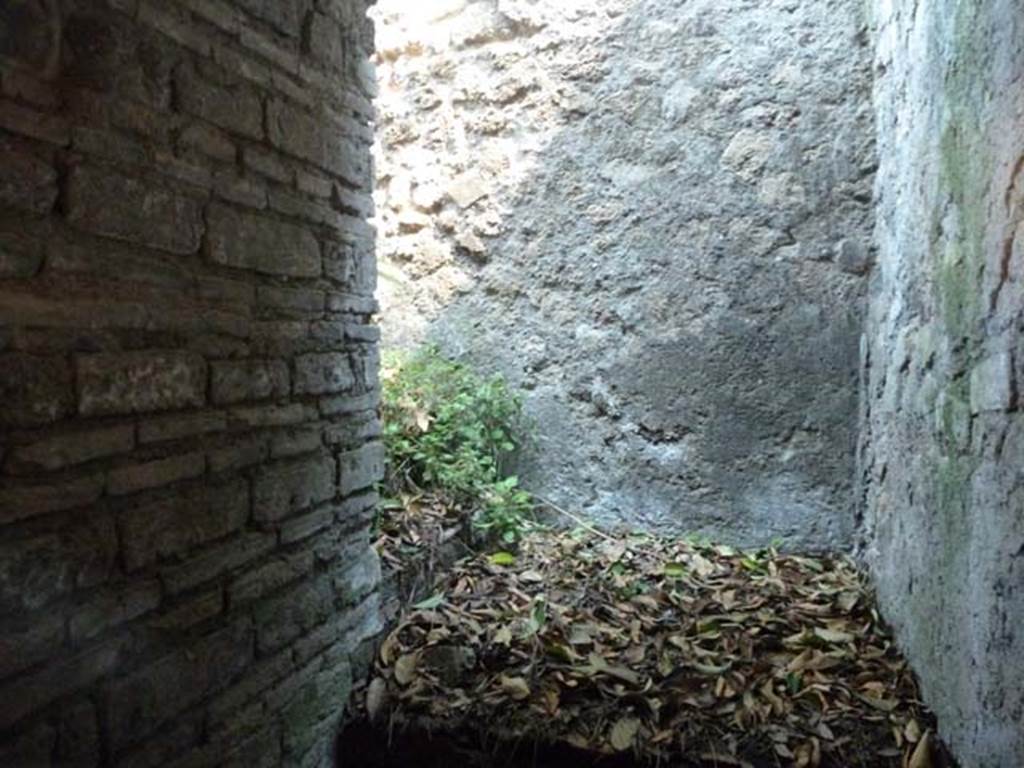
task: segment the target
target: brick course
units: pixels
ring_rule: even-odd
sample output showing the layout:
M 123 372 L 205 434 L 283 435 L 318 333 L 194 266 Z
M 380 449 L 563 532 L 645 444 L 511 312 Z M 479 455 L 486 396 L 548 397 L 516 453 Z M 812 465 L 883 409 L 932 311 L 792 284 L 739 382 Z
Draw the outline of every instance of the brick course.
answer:
M 360 73 L 372 41 L 365 0 L 69 0 L 26 5 L 10 32 L 24 44 L 0 59 L 0 583 L 0 764 L 42 766 L 314 766 L 331 764 L 334 735 L 353 676 L 365 668 L 356 651 L 380 626 L 376 588 L 379 572 L 367 535 L 381 466 L 376 431 L 366 429 L 377 403 L 373 244 L 369 183 L 370 105 Z

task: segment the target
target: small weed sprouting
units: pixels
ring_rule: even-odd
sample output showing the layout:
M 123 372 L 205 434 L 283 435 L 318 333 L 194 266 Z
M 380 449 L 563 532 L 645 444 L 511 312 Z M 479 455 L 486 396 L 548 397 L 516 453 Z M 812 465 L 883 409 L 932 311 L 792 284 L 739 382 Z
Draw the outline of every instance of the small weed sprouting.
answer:
M 508 469 L 522 443 L 524 430 L 521 402 L 501 376 L 482 377 L 461 363 L 444 358 L 435 347 L 429 347 L 412 354 L 390 353 L 385 356 L 382 395 L 382 420 L 388 459 L 387 489 L 392 495 L 413 490 L 428 490 L 474 509 L 473 526 L 511 544 L 532 526 L 533 503 L 530 494 L 519 487 L 518 480 Z

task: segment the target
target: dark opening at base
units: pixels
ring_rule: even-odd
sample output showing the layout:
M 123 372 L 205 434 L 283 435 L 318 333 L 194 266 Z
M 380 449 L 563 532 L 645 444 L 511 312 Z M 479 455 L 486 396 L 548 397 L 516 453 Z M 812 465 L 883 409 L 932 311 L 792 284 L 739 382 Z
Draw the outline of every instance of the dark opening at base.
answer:
M 650 765 L 626 755 L 604 755 L 563 744 L 545 744 L 532 741 L 490 740 L 480 733 L 433 733 L 411 729 L 388 731 L 363 722 L 356 722 L 348 725 L 339 737 L 338 768 L 583 768 L 590 765 L 605 768 L 635 768 Z M 675 762 L 676 768 L 702 768 L 710 763 Z M 761 764 L 750 763 L 751 768 L 762 768 Z M 719 765 L 739 765 L 730 761 Z

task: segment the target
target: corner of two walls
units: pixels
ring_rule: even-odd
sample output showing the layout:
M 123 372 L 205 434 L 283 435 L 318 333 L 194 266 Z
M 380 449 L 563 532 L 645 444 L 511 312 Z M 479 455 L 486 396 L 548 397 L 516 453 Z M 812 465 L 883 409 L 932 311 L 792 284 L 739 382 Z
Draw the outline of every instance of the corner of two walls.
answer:
M 353 677 L 369 664 L 367 639 L 379 630 L 378 568 L 368 532 L 382 460 L 376 411 L 378 393 L 372 232 L 364 221 L 371 208 L 372 79 L 366 62 L 374 43 L 363 0 L 54 0 L 0 4 L 0 712 L 0 764 L 7 766 L 239 767 L 331 766 L 336 727 Z
M 857 0 L 742 2 L 715 0 L 543 0 L 453 0 L 411 8 L 395 0 L 377 3 L 380 97 L 377 205 L 384 343 L 410 346 L 427 339 L 479 366 L 503 371 L 525 394 L 527 411 L 536 423 L 536 445 L 519 473 L 529 488 L 606 524 L 717 536 L 753 547 L 781 538 L 791 547 L 823 549 L 847 546 L 852 539 L 858 352 L 866 274 L 873 258 L 871 190 L 875 162 L 870 99 L 870 49 Z
M 966 768 L 1002 768 L 1019 763 L 1024 752 L 1024 420 L 1019 391 L 1024 382 L 1024 3 L 1018 0 L 977 3 L 952 0 L 923 4 L 908 2 L 877 2 L 876 100 L 880 165 L 877 188 L 879 264 L 872 281 L 866 330 L 860 482 L 864 493 L 862 547 L 878 587 L 880 601 L 921 680 L 927 700 L 937 713 L 942 733 Z

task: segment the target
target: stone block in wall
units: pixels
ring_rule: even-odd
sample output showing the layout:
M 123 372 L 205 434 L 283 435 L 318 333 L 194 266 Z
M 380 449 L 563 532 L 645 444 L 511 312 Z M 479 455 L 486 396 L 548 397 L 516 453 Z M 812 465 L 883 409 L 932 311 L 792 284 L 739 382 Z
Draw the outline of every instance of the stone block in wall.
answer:
M 312 315 L 322 315 L 325 307 L 326 299 L 324 291 L 310 288 L 285 288 L 266 286 L 261 286 L 257 292 L 257 301 L 261 308 L 283 311 L 287 315 L 307 316 Z
M 249 517 L 249 498 L 248 483 L 239 478 L 213 486 L 195 485 L 170 497 L 144 502 L 125 509 L 118 516 L 118 525 L 123 543 L 123 556 L 126 569 L 130 572 L 161 559 L 182 554 L 196 546 L 222 537 L 241 529 Z
M 18 135 L 36 139 L 58 146 L 66 146 L 70 140 L 68 124 L 62 117 L 37 111 L 7 100 L 0 100 L 0 127 Z
M 52 165 L 34 156 L 23 148 L 20 152 L 14 143 L 0 141 L 0 205 L 33 213 L 43 214 L 51 211 L 57 198 L 58 192 L 57 182 L 58 176 Z
M 118 751 L 152 731 L 176 714 L 223 687 L 252 661 L 252 630 L 247 620 L 240 620 L 113 682 L 108 689 L 106 718 L 112 750 Z
M 36 610 L 56 599 L 77 590 L 99 585 L 107 581 L 115 571 L 118 543 L 113 521 L 109 515 L 97 512 L 71 524 L 67 524 L 55 530 L 26 537 L 7 536 L 0 541 L 0 615 Z
M 224 162 L 234 162 L 238 151 L 235 145 L 223 131 L 202 122 L 196 121 L 184 129 L 178 136 L 179 145 L 184 148 L 198 152 Z
M 31 237 L 19 232 L 0 233 L 0 279 L 11 278 L 29 278 L 35 275 L 41 267 L 45 251 L 44 244 L 41 240 Z
M 211 398 L 214 404 L 232 404 L 241 402 L 286 396 L 290 391 L 290 378 L 287 365 L 281 360 L 250 360 L 246 361 L 220 361 L 211 363 Z
M 381 566 L 380 559 L 375 549 L 369 547 L 341 572 L 336 575 L 334 581 L 335 590 L 344 605 L 353 606 L 357 604 L 373 591 L 381 581 Z
M 172 603 L 173 607 L 169 608 L 147 622 L 148 626 L 165 633 L 181 633 L 201 623 L 222 613 L 224 606 L 224 593 L 219 584 L 214 587 L 195 595 L 189 595 L 182 601 Z M 173 602 L 173 596 L 169 597 Z
M 259 522 L 275 521 L 332 498 L 335 493 L 335 461 L 328 456 L 319 456 L 275 465 L 267 468 L 254 480 L 253 495 L 253 518 Z
M 267 208 L 268 198 L 266 190 L 260 182 L 251 178 L 239 175 L 237 171 L 233 169 L 229 171 L 218 171 L 214 176 L 214 192 L 221 199 L 243 206 L 258 209 Z
M 58 730 L 58 740 L 54 763 L 62 768 L 93 768 L 100 763 L 100 740 L 97 709 L 93 701 L 85 697 L 80 697 L 64 703 L 60 707 Z
M 972 369 L 970 375 L 970 397 L 971 413 L 976 414 L 988 411 L 1008 411 L 1014 406 L 1015 388 L 1012 355 L 1006 351 L 986 357 Z
M 316 741 L 324 736 L 319 726 L 325 721 L 338 722 L 342 714 L 352 686 L 352 673 L 348 663 L 341 663 L 315 673 L 296 690 L 288 703 L 280 707 L 283 722 L 282 743 L 285 754 L 302 755 L 314 747 Z
M 268 135 L 273 145 L 292 155 L 330 172 L 355 188 L 369 188 L 369 166 L 363 159 L 362 153 L 355 151 L 355 143 L 344 135 L 341 127 L 333 124 L 326 115 L 316 115 L 281 99 L 274 99 L 268 103 L 267 110 Z
M 86 416 L 138 413 L 202 406 L 205 402 L 206 390 L 206 364 L 202 357 L 194 353 L 182 351 L 145 351 L 81 355 L 76 359 L 79 413 Z
M 65 632 L 63 616 L 55 612 L 48 612 L 41 615 L 37 614 L 26 618 L 6 620 L 0 630 L 0 679 L 4 679 L 58 653 L 64 642 Z
M 172 441 L 225 430 L 227 426 L 226 413 L 219 411 L 202 413 L 184 414 L 157 417 L 140 423 L 138 427 L 138 439 L 140 444 L 148 444 Z
M 197 253 L 203 230 L 200 203 L 194 199 L 112 171 L 86 166 L 77 166 L 71 172 L 68 179 L 66 209 L 68 221 L 78 229 L 178 254 Z
M 317 450 L 323 445 L 323 429 L 318 425 L 287 430 L 274 435 L 270 442 L 270 455 L 273 459 L 289 457 L 312 452 Z
M 265 274 L 296 277 L 319 277 L 321 273 L 321 258 L 318 244 L 312 233 L 306 228 L 252 213 L 243 213 L 216 202 L 209 210 L 208 256 L 213 262 L 238 269 L 251 269 Z
M 342 495 L 346 496 L 355 491 L 370 488 L 384 477 L 385 455 L 383 444 L 379 443 L 371 443 L 353 451 L 342 454 L 338 457 L 339 465 L 339 490 Z
M 301 355 L 296 358 L 295 365 L 294 387 L 297 394 L 332 394 L 350 389 L 355 382 L 348 356 L 343 353 L 332 352 Z
M 231 419 L 240 426 L 254 427 L 259 426 L 286 426 L 300 424 L 315 417 L 301 403 L 293 403 L 288 405 L 265 405 L 240 408 L 233 408 L 230 413 Z
M 103 473 L 91 476 L 60 481 L 50 480 L 41 481 L 35 480 L 25 484 L 16 484 L 9 480 L 0 492 L 0 525 L 40 515 L 86 506 L 98 500 L 103 492 L 106 482 Z
M 262 602 L 254 607 L 253 614 L 257 632 L 257 649 L 260 654 L 266 654 L 277 650 L 328 621 L 334 614 L 334 595 L 329 576 L 323 576 L 314 581 L 301 583 L 293 589 L 274 599 Z
M 251 437 L 236 441 L 232 444 L 210 450 L 207 455 L 209 471 L 213 474 L 237 471 L 260 463 L 266 460 L 268 453 L 267 439 L 260 437 Z
M 165 37 L 134 24 L 122 14 L 112 12 L 94 4 L 66 16 L 63 21 L 63 37 L 67 47 L 66 61 L 73 62 L 73 66 L 64 68 L 64 75 L 72 86 L 123 96 L 159 107 L 166 106 L 170 96 L 170 71 L 179 58 Z
M 314 563 L 312 552 L 302 551 L 277 557 L 265 564 L 240 576 L 231 583 L 227 591 L 229 602 L 232 607 L 257 599 L 305 577 L 313 571 Z
M 289 520 L 281 524 L 280 535 L 282 543 L 292 543 L 308 537 L 328 527 L 333 523 L 336 513 L 336 507 L 329 506 Z
M 117 585 L 92 597 L 74 610 L 68 621 L 69 633 L 72 644 L 79 645 L 100 635 L 111 628 L 118 626 L 157 608 L 161 599 L 161 590 L 159 582 L 155 579 L 126 585 Z
M 308 43 L 311 54 L 324 65 L 335 70 L 341 70 L 344 65 L 344 49 L 341 29 L 336 21 L 329 16 L 321 13 L 313 13 L 310 18 L 308 32 Z
M 308 2 L 279 2 L 279 0 L 238 0 L 238 5 L 253 16 L 270 25 L 275 29 L 290 36 L 298 36 L 302 19 L 301 13 L 304 6 L 308 6 Z
M 288 185 L 293 182 L 295 175 L 294 171 L 281 157 L 276 154 L 257 147 L 246 147 L 242 155 L 244 164 L 247 168 L 280 183 Z
M 176 90 L 182 111 L 201 118 L 225 130 L 258 140 L 263 136 L 263 107 L 256 90 L 247 84 L 237 83 L 229 86 L 215 83 L 201 76 L 191 67 L 180 67 L 176 76 Z
M 135 428 L 132 423 L 61 434 L 13 449 L 7 468 L 15 472 L 51 471 L 130 451 L 135 445 Z
M 275 535 L 271 534 L 254 534 L 244 535 L 222 545 L 218 545 L 190 559 L 183 564 L 166 568 L 161 571 L 165 592 L 172 595 L 191 589 L 241 567 L 269 553 L 276 545 Z
M 34 673 L 19 677 L 10 683 L 0 687 L 0 731 L 4 731 L 27 715 L 57 700 L 75 693 L 98 680 L 118 667 L 126 658 L 132 646 L 131 638 L 121 636 L 113 638 L 72 656 L 60 656 Z
M 74 408 L 74 395 L 72 370 L 67 358 L 50 355 L 37 355 L 15 352 L 0 355 L 0 427 L 34 427 L 54 422 L 70 414 Z
M 206 459 L 202 451 L 160 459 L 143 463 L 115 468 L 108 474 L 107 489 L 108 493 L 113 496 L 125 495 L 139 492 L 147 489 L 160 487 L 184 480 L 195 478 L 203 474 L 206 469 Z
M 342 289 L 356 295 L 372 295 L 376 288 L 377 272 L 373 259 L 369 257 L 372 247 L 372 241 L 363 240 L 348 242 L 325 242 L 324 247 L 324 272 L 327 277 L 339 284 Z

